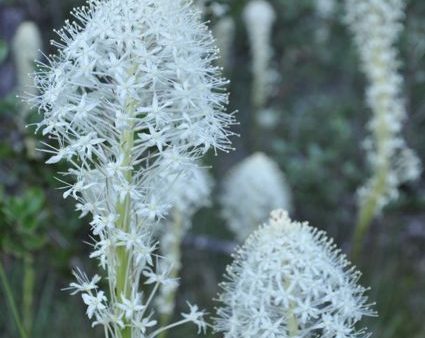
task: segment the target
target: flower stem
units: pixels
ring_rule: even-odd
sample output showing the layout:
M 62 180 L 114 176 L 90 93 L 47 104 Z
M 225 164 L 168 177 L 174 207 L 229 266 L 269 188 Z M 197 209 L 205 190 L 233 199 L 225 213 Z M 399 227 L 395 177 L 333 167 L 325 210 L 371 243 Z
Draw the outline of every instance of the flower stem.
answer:
M 128 299 L 131 293 L 130 279 L 128 278 L 129 274 L 129 262 L 130 258 L 125 248 L 126 247 L 118 247 L 117 250 L 118 264 L 117 273 L 116 296 L 118 300 L 122 296 Z M 128 224 L 126 220 L 128 219 L 129 207 L 130 203 L 130 199 L 127 195 L 123 204 L 118 209 L 119 215 L 118 224 L 120 229 L 124 231 L 128 228 Z M 131 327 L 126 326 L 121 332 L 123 338 L 131 338 Z
M 179 321 L 168 325 L 164 327 L 161 327 L 148 336 L 148 338 L 160 337 L 158 335 L 165 331 L 178 326 L 179 326 L 192 321 L 189 319 L 183 319 Z
M 24 266 L 23 289 L 23 302 L 22 307 L 23 321 L 25 329 L 29 336 L 31 336 L 32 327 L 33 323 L 33 299 L 34 285 L 35 275 L 33 263 L 33 258 L 30 254 L 26 254 L 24 258 Z
M 12 292 L 2 263 L 0 259 L 0 279 L 3 286 L 6 297 L 17 327 L 21 338 L 28 338 L 28 336 L 22 324 Z
M 294 310 L 296 306 L 294 302 L 290 302 L 287 317 L 287 322 L 288 336 L 289 338 L 293 338 L 298 337 L 299 333 L 299 327 L 297 319 L 293 311 Z M 290 285 L 289 281 L 285 279 L 285 285 L 286 289 L 288 289 Z
M 117 271 L 116 296 L 118 300 L 122 296 L 130 299 L 131 293 L 131 282 L 129 277 L 130 273 L 129 268 L 131 268 L 131 264 L 129 255 L 125 247 L 118 247 L 117 250 L 118 264 Z M 130 128 L 123 133 L 121 145 L 124 158 L 122 164 L 125 168 L 128 167 L 124 175 L 127 181 L 131 184 L 132 178 L 132 151 L 134 144 L 134 129 L 132 125 Z M 118 203 L 117 208 L 118 216 L 117 225 L 120 230 L 125 231 L 129 230 L 131 219 L 131 198 L 128 193 L 123 202 Z M 127 326 L 121 330 L 121 338 L 132 338 L 132 332 L 131 327 Z M 129 111 L 133 111 L 132 106 L 135 104 L 129 104 L 128 107 Z
M 388 189 L 388 180 L 390 172 L 391 153 L 388 144 L 393 136 L 389 128 L 387 108 L 390 98 L 388 94 L 382 93 L 372 104 L 372 110 L 375 116 L 375 120 L 376 126 L 373 130 L 373 135 L 376 145 L 376 149 L 375 170 L 370 189 L 364 199 L 360 203 L 360 208 L 354 233 L 351 256 L 353 261 L 357 260 L 360 254 L 364 237 L 372 221 L 379 209 L 382 199 L 384 199 Z M 379 55 L 383 52 L 377 49 L 373 61 L 377 69 L 385 69 L 385 65 L 380 60 Z M 384 86 L 387 80 L 387 76 L 371 79 L 374 84 Z
M 354 232 L 352 249 L 351 256 L 352 260 L 355 261 L 359 258 L 361 251 L 363 240 L 366 233 L 376 213 L 378 206 L 379 201 L 385 193 L 386 185 L 386 181 L 387 171 L 382 168 L 377 176 L 373 179 L 374 181 L 371 192 L 366 196 L 365 200 L 361 202 L 361 206 L 359 212 L 358 218 Z

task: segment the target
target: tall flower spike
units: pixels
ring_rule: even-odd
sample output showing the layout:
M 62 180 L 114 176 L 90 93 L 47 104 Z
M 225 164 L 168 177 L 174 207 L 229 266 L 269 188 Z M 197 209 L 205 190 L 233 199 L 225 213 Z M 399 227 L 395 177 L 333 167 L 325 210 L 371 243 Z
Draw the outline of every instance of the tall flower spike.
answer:
M 181 266 L 181 245 L 185 235 L 191 226 L 191 220 L 196 211 L 210 203 L 210 197 L 212 186 L 212 179 L 209 175 L 206 169 L 195 167 L 192 171 L 185 176 L 181 176 L 174 178 L 170 178 L 170 180 L 176 179 L 171 186 L 169 193 L 174 201 L 174 206 L 167 218 L 162 221 L 163 225 L 159 228 L 160 234 L 160 249 L 161 253 L 171 264 L 170 276 L 177 279 Z M 178 286 L 177 284 L 162 285 L 156 300 L 158 311 L 162 316 L 162 323 L 167 324 L 174 311 L 175 296 Z
M 219 296 L 220 307 L 216 310 L 218 317 L 215 321 L 215 330 L 223 332 L 225 338 L 256 338 L 260 337 L 289 338 L 314 337 L 329 338 L 350 338 L 369 337 L 365 329 L 356 330 L 354 326 L 364 316 L 374 315 L 364 295 L 366 289 L 357 284 L 361 274 L 350 264 L 324 232 L 311 227 L 306 223 L 292 222 L 284 210 L 276 210 L 271 213 L 270 221 L 251 235 L 235 256 L 234 262 L 227 268 L 226 281 L 221 286 L 223 291 Z
M 355 238 L 357 248 L 372 218 L 380 212 L 385 205 L 398 196 L 398 187 L 401 183 L 415 179 L 420 175 L 420 162 L 412 150 L 408 149 L 401 135 L 402 124 L 406 117 L 405 107 L 401 95 L 403 79 L 399 73 L 400 63 L 397 50 L 394 46 L 403 27 L 401 21 L 404 16 L 405 0 L 346 0 L 346 19 L 352 31 L 360 56 L 363 71 L 368 79 L 369 85 L 366 92 L 367 102 L 373 113 L 369 126 L 372 136 L 366 143 L 368 151 L 368 157 L 373 169 L 373 176 L 359 194 L 360 209 Z
M 157 246 L 152 242 L 152 228 L 169 210 L 169 177 L 183 175 L 192 167 L 192 161 L 211 149 L 229 150 L 228 127 L 233 121 L 233 117 L 224 113 L 228 97 L 224 88 L 227 82 L 220 77 L 219 69 L 212 64 L 218 57 L 212 36 L 205 25 L 200 22 L 200 16 L 187 0 L 90 0 L 87 5 L 73 11 L 76 22 L 67 22 L 64 28 L 58 32 L 61 40 L 51 43 L 60 49 L 57 55 L 48 57 L 48 63 L 41 66 L 35 80 L 42 94 L 34 99 L 45 119 L 37 126 L 55 142 L 44 150 L 51 155 L 47 164 L 65 160 L 72 166 L 66 174 L 72 182 L 67 184 L 63 197 L 72 196 L 78 201 L 77 208 L 83 215 L 92 214 L 91 226 L 95 240 L 91 257 L 98 259 L 101 267 L 106 270 L 109 292 L 102 291 L 97 287 L 82 293 L 84 302 L 88 305 L 87 314 L 98 324 L 103 325 L 107 336 L 116 338 L 155 337 L 172 325 L 158 328 L 153 316 L 153 299 L 160 286 L 175 282 L 167 278 L 171 267 L 160 263 L 161 258 L 154 255 Z M 203 330 L 202 313 L 198 311 L 178 323 L 185 323 L 196 317 L 195 324 Z M 140 284 L 150 285 L 152 290 L 139 291 Z
M 271 31 L 275 18 L 275 12 L 271 5 L 266 0 L 251 0 L 244 9 L 243 15 L 249 37 L 252 59 L 253 84 L 252 93 L 254 106 L 258 109 L 264 107 L 270 87 L 271 72 L 269 66 L 272 56 L 271 35 Z
M 238 164 L 227 174 L 224 180 L 220 200 L 222 211 L 222 215 L 231 231 L 236 235 L 237 239 L 241 242 L 245 240 L 256 228 L 260 224 L 266 221 L 271 210 L 278 208 L 285 209 L 291 212 L 291 193 L 283 173 L 280 170 L 277 164 L 263 153 L 255 153 Z
M 18 94 L 22 96 L 25 92 L 29 95 L 37 95 L 38 91 L 34 85 L 30 75 L 34 72 L 35 60 L 40 58 L 40 50 L 42 47 L 42 41 L 40 32 L 36 24 L 30 21 L 26 21 L 19 25 L 12 42 L 12 46 L 16 69 L 18 90 Z M 20 118 L 22 121 L 22 125 L 25 125 L 27 116 L 30 108 L 26 102 L 24 102 L 20 108 Z
M 232 57 L 232 47 L 234 42 L 235 32 L 235 24 L 234 19 L 230 16 L 226 16 L 219 19 L 215 25 L 213 31 L 215 37 L 220 51 L 219 65 L 225 69 L 229 67 Z
M 25 21 L 19 25 L 12 42 L 12 47 L 16 69 L 17 79 L 17 93 L 19 97 L 34 96 L 38 95 L 38 89 L 34 84 L 30 74 L 34 73 L 35 65 L 35 61 L 41 58 L 42 39 L 40 31 L 36 24 L 29 21 Z M 37 152 L 37 141 L 25 131 L 31 109 L 31 105 L 24 100 L 18 106 L 19 110 L 16 119 L 17 125 L 23 135 L 28 158 L 37 159 L 41 158 L 41 154 Z

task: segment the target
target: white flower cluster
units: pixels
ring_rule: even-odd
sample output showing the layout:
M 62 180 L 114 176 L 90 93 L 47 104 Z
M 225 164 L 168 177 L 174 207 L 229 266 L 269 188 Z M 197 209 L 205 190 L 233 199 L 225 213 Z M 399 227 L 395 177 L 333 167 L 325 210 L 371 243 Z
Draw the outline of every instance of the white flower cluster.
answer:
M 400 183 L 417 178 L 420 174 L 420 162 L 412 151 L 408 149 L 401 135 L 402 124 L 406 117 L 405 107 L 401 95 L 403 79 L 399 73 L 400 62 L 398 58 L 398 52 L 394 46 L 403 27 L 401 21 L 404 16 L 405 0 L 346 0 L 346 19 L 353 33 L 355 42 L 359 51 L 363 70 L 367 77 L 369 84 L 367 91 L 367 102 L 373 112 L 373 117 L 368 125 L 374 137 L 366 142 L 368 149 L 368 157 L 374 169 L 374 176 L 360 192 L 361 203 L 370 203 L 370 195 L 377 196 L 376 207 L 373 213 L 378 213 L 388 202 L 397 197 L 398 193 L 397 187 Z
M 258 108 L 264 107 L 268 95 L 272 74 L 269 65 L 273 52 L 271 44 L 271 30 L 276 16 L 273 8 L 266 0 L 250 0 L 244 10 L 243 15 L 248 33 L 251 47 L 251 52 L 253 60 L 252 70 L 254 79 L 252 92 L 254 105 Z
M 174 199 L 173 208 L 168 217 L 162 222 L 163 224 L 160 228 L 160 247 L 161 255 L 167 259 L 166 264 L 171 264 L 170 277 L 177 278 L 181 267 L 181 244 L 187 232 L 191 226 L 191 219 L 197 210 L 209 204 L 211 191 L 213 185 L 212 180 L 206 169 L 195 167 L 185 176 L 178 176 L 171 186 L 170 193 Z M 156 300 L 158 312 L 164 315 L 171 316 L 174 310 L 175 296 L 178 285 L 176 283 L 162 285 Z
M 35 60 L 40 58 L 41 55 L 40 50 L 42 46 L 42 41 L 40 32 L 36 24 L 30 21 L 26 21 L 19 25 L 12 42 L 12 47 L 16 69 L 17 79 L 18 94 L 22 96 L 24 95 L 37 95 L 37 89 L 34 85 L 30 75 L 34 72 Z M 31 107 L 25 101 L 21 107 L 20 116 L 22 125 L 24 125 L 29 111 Z
M 374 315 L 364 294 L 366 289 L 358 284 L 360 274 L 350 264 L 324 232 L 311 227 L 305 223 L 292 222 L 284 210 L 274 210 L 271 215 L 270 220 L 251 236 L 237 253 L 234 261 L 227 269 L 226 282 L 222 283 L 223 290 L 218 299 L 221 304 L 217 311 L 218 317 L 215 322 L 216 331 L 224 332 L 224 338 L 293 338 L 310 337 L 333 338 L 350 338 L 369 337 L 365 329 L 356 330 L 355 325 L 363 316 Z
M 72 168 L 65 174 L 73 179 L 63 196 L 72 196 L 78 201 L 77 208 L 82 215 L 91 214 L 93 218 L 91 225 L 95 241 L 91 257 L 99 259 L 101 267 L 106 270 L 109 295 L 97 287 L 98 277 L 92 282 L 79 273 L 74 290 L 82 292 L 83 299 L 88 307 L 87 314 L 97 324 L 104 325 L 107 337 L 155 337 L 167 328 L 155 328 L 156 322 L 152 311 L 153 297 L 160 286 L 172 283 L 167 276 L 169 272 L 154 254 L 156 246 L 151 240 L 152 226 L 168 212 L 169 206 L 170 177 L 179 177 L 192 167 L 193 161 L 211 148 L 227 150 L 230 146 L 227 128 L 233 121 L 233 117 L 224 113 L 228 98 L 224 88 L 226 84 L 213 64 L 217 57 L 217 51 L 211 34 L 187 0 L 90 0 L 87 5 L 73 11 L 76 22 L 69 22 L 59 31 L 60 41 L 52 43 L 60 49 L 56 56 L 49 56 L 47 64 L 41 66 L 35 80 L 42 94 L 34 99 L 45 118 L 38 126 L 54 142 L 44 150 L 52 155 L 46 163 L 56 163 L 65 159 Z M 180 323 L 192 320 L 203 330 L 202 312 L 193 307 Z M 153 285 L 150 293 L 140 291 L 139 287 L 144 284 Z
M 228 173 L 224 180 L 223 186 L 223 190 L 220 197 L 220 202 L 222 209 L 222 214 L 229 228 L 236 236 L 239 241 L 243 241 L 256 229 L 258 225 L 266 221 L 269 215 L 271 210 L 279 208 L 291 211 L 291 194 L 284 175 L 280 170 L 277 164 L 263 153 L 255 153 L 238 164 Z

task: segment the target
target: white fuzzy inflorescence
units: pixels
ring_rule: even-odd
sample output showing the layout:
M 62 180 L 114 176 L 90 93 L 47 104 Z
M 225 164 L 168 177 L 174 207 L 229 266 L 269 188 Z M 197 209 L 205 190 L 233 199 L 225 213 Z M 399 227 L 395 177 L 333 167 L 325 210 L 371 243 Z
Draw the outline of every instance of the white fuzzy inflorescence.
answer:
M 366 289 L 358 284 L 360 274 L 350 264 L 324 232 L 311 227 L 307 223 L 292 222 L 284 210 L 274 210 L 271 215 L 269 222 L 251 235 L 236 255 L 233 263 L 227 268 L 226 281 L 221 285 L 223 290 L 219 297 L 220 306 L 217 310 L 218 317 L 215 322 L 216 331 L 224 332 L 224 338 L 256 338 L 260 337 L 291 338 L 313 337 L 330 338 L 350 338 L 369 337 L 365 329 L 355 329 L 355 325 L 363 316 L 374 315 L 364 294 Z
M 254 105 L 258 108 L 263 107 L 266 102 L 272 77 L 272 73 L 269 67 L 273 51 L 271 44 L 271 30 L 276 16 L 273 8 L 266 0 L 251 0 L 244 9 L 243 15 L 246 27 L 248 32 L 252 57 L 253 86 L 252 91 Z
M 373 113 L 373 117 L 368 125 L 374 137 L 367 140 L 368 156 L 374 170 L 374 176 L 360 192 L 360 199 L 361 203 L 370 205 L 372 199 L 376 199 L 374 210 L 375 215 L 388 203 L 398 196 L 398 184 L 417 178 L 420 174 L 420 162 L 412 151 L 408 149 L 401 135 L 402 124 L 406 117 L 405 105 L 401 97 L 403 80 L 399 72 L 400 63 L 397 50 L 394 46 L 403 27 L 402 22 L 405 4 L 405 0 L 346 0 L 346 19 L 353 33 L 355 42 L 359 51 L 362 67 L 369 83 L 367 90 L 367 102 Z
M 243 241 L 256 229 L 258 225 L 266 221 L 269 215 L 271 210 L 279 208 L 291 211 L 291 194 L 284 175 L 280 170 L 277 164 L 263 153 L 255 153 L 238 164 L 228 173 L 224 180 L 222 192 L 220 198 L 220 202 L 222 209 L 222 214 L 229 228 L 236 236 L 239 241 Z
M 199 208 L 206 206 L 210 203 L 210 196 L 213 185 L 213 182 L 206 168 L 202 168 L 199 164 L 193 164 L 192 168 L 188 171 L 186 175 L 181 175 L 174 177 L 169 177 L 170 185 L 169 193 L 172 200 L 173 210 L 177 211 L 185 221 L 189 222 L 186 226 L 190 226 L 190 220 Z
M 40 50 L 42 47 L 42 41 L 40 32 L 36 24 L 30 21 L 26 21 L 19 25 L 12 42 L 12 46 L 16 68 L 17 80 L 17 87 L 19 95 L 27 94 L 25 95 L 37 95 L 38 91 L 34 85 L 31 77 L 29 76 L 34 72 L 35 64 L 35 60 L 39 59 L 41 55 Z M 24 124 L 31 106 L 25 103 L 21 108 L 20 114 L 21 122 Z
M 89 0 L 88 5 L 72 11 L 76 22 L 69 22 L 59 31 L 60 41 L 52 43 L 60 49 L 56 56 L 49 56 L 47 65 L 41 65 L 35 80 L 42 94 L 35 99 L 45 119 L 38 126 L 53 142 L 44 150 L 52 155 L 46 163 L 56 163 L 65 159 L 72 168 L 65 174 L 73 183 L 68 183 L 64 196 L 71 196 L 78 200 L 77 208 L 82 215 L 91 214 L 93 218 L 91 225 L 95 240 L 91 257 L 98 259 L 101 267 L 106 270 L 109 293 L 100 290 L 96 283 L 79 273 L 74 289 L 82 292 L 88 315 L 97 324 L 103 325 L 108 337 L 155 337 L 167 328 L 157 328 L 151 306 L 156 292 L 160 286 L 176 283 L 168 278 L 170 265 L 159 264 L 160 258 L 155 256 L 156 245 L 151 240 L 152 228 L 158 220 L 166 215 L 170 206 L 170 178 L 185 174 L 193 165 L 193 159 L 198 158 L 211 148 L 227 150 L 229 146 L 227 127 L 233 122 L 233 117 L 224 113 L 227 97 L 224 87 L 226 83 L 213 63 L 218 58 L 212 35 L 187 0 Z M 191 306 L 191 313 L 183 315 L 183 322 L 194 321 L 203 330 L 202 312 Z M 153 286 L 150 293 L 140 291 L 139 287 L 144 284 Z
M 185 235 L 190 228 L 193 215 L 201 208 L 210 204 L 210 196 L 213 184 L 212 179 L 205 168 L 196 167 L 185 176 L 179 176 L 171 186 L 170 195 L 172 195 L 174 200 L 173 207 L 168 217 L 162 221 L 163 225 L 160 230 L 160 247 L 161 255 L 166 258 L 166 264 L 171 264 L 170 276 L 177 279 L 181 266 L 181 245 Z M 156 302 L 158 310 L 162 315 L 171 316 L 173 313 L 175 301 L 175 296 L 178 285 L 175 283 L 161 286 Z

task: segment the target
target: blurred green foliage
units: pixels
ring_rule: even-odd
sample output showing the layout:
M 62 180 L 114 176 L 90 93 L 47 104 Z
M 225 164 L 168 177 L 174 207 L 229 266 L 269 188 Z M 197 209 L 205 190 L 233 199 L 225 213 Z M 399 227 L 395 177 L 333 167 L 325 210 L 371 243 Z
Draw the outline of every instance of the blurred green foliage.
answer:
M 370 117 L 364 96 L 366 82 L 360 70 L 356 51 L 343 21 L 343 2 L 337 2 L 335 14 L 325 18 L 317 15 L 313 0 L 270 0 L 277 13 L 272 39 L 274 52 L 272 66 L 279 76 L 267 107 L 275 112 L 278 120 L 270 129 L 256 125 L 256 114 L 251 105 L 251 60 L 246 30 L 241 15 L 247 0 L 221 0 L 236 23 L 236 34 L 232 49 L 231 66 L 224 71 L 230 80 L 231 110 L 239 110 L 237 117 L 241 124 L 235 130 L 242 136 L 233 140 L 237 150 L 232 154 L 209 157 L 207 163 L 212 165 L 219 189 L 222 175 L 242 158 L 258 150 L 268 153 L 279 163 L 293 189 L 295 209 L 294 217 L 326 230 L 344 250 L 348 251 L 357 208 L 356 191 L 370 175 L 362 143 L 367 133 L 366 125 Z M 39 139 L 28 129 L 24 133 L 17 125 L 15 117 L 20 111 L 12 89 L 8 96 L 0 98 L 0 182 L 2 189 L 0 196 L 0 256 L 6 264 L 12 285 L 19 286 L 23 275 L 21 260 L 24 253 L 34 253 L 36 268 L 35 312 L 33 338 L 74 337 L 77 328 L 80 337 L 101 337 L 102 333 L 90 328 L 80 300 L 60 291 L 71 279 L 70 272 L 72 265 L 83 265 L 90 271 L 98 268 L 86 258 L 90 247 L 81 243 L 89 240 L 88 219 L 79 220 L 72 201 L 64 201 L 56 188 L 62 185 L 53 177 L 65 168 L 45 166 L 43 158 L 28 158 L 28 136 L 38 148 Z M 368 320 L 375 338 L 424 338 L 425 330 L 422 315 L 425 311 L 425 183 L 423 178 L 413 184 L 402 186 L 399 200 L 386 208 L 383 215 L 375 220 L 359 265 L 364 274 L 362 283 L 371 287 L 370 299 L 376 302 L 380 317 Z M 408 0 L 404 31 L 399 44 L 401 54 L 406 104 L 410 113 L 404 131 L 407 141 L 425 164 L 425 38 L 425 1 Z M 177 302 L 177 311 L 185 311 L 185 299 L 195 302 L 213 312 L 213 301 L 224 269 L 231 259 L 228 255 L 185 246 L 181 285 Z M 10 1 L 1 3 L 23 12 L 29 18 L 36 20 L 44 33 L 46 53 L 52 52 L 46 41 L 54 36 L 52 28 L 58 28 L 72 7 L 79 5 L 84 1 L 41 0 L 37 1 Z M 195 218 L 193 232 L 225 240 L 232 239 L 219 216 L 219 207 L 215 203 L 210 209 L 201 211 Z M 16 338 L 16 332 L 6 316 L 0 316 L 0 338 Z M 188 326 L 171 333 L 168 338 L 194 337 L 195 328 Z M 8 42 L 0 39 L 0 65 L 9 59 Z M 208 14 L 212 27 L 218 19 Z M 20 288 L 16 287 L 15 296 L 20 302 Z M 5 305 L 0 303 L 0 313 L 7 313 Z M 30 120 L 37 121 L 35 113 Z
M 0 192 L 0 216 L 2 220 L 0 226 L 1 250 L 8 254 L 11 254 L 18 257 L 23 257 L 27 252 L 31 252 L 39 250 L 47 243 L 46 228 L 46 212 L 43 208 L 45 203 L 45 197 L 42 190 L 35 188 L 30 188 L 24 192 L 22 196 L 6 196 L 4 192 Z
M 7 44 L 4 40 L 0 39 L 0 64 L 5 60 L 8 54 L 8 48 Z

